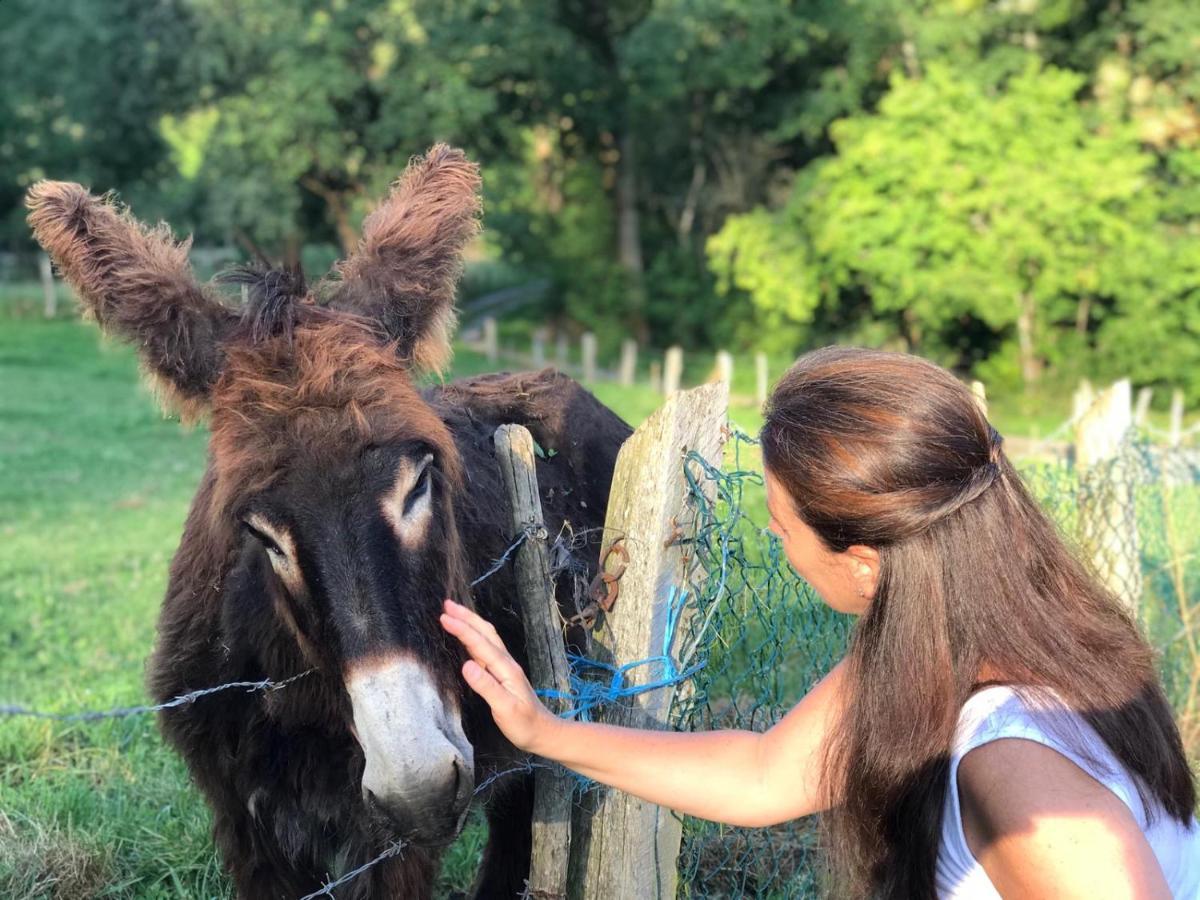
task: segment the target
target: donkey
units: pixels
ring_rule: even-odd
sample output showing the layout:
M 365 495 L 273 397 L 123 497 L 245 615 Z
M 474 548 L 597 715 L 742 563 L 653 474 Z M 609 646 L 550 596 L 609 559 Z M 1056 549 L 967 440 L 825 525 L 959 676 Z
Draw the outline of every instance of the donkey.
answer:
M 442 848 L 458 834 L 479 784 L 490 832 L 473 896 L 514 898 L 522 891 L 531 853 L 531 780 L 525 758 L 501 737 L 484 705 L 461 682 L 462 653 L 437 624 L 443 597 L 472 601 L 471 581 L 512 545 L 511 513 L 490 439 L 498 424 L 521 422 L 549 452 L 537 465 L 547 528 L 591 530 L 602 525 L 616 452 L 630 428 L 574 382 L 554 372 L 488 376 L 420 390 L 417 377 L 445 366 L 454 319 L 453 299 L 464 247 L 478 230 L 479 173 L 462 152 L 440 144 L 412 163 L 366 222 L 358 249 L 312 290 L 297 271 L 240 272 L 250 301 L 237 310 L 191 276 L 186 243 L 175 243 L 166 227 L 146 228 L 112 202 L 73 184 L 41 182 L 29 191 L 30 226 L 102 328 L 133 343 L 168 408 L 187 420 L 209 417 L 209 459 L 173 560 L 148 673 L 149 692 L 159 701 L 214 684 L 307 675 L 276 691 L 227 693 L 162 713 L 161 726 L 212 809 L 214 838 L 241 897 L 296 899 L 402 841 L 404 849 L 350 881 L 338 897 L 429 898 Z M 525 645 L 511 572 L 503 568 L 474 588 L 473 601 L 517 652 Z

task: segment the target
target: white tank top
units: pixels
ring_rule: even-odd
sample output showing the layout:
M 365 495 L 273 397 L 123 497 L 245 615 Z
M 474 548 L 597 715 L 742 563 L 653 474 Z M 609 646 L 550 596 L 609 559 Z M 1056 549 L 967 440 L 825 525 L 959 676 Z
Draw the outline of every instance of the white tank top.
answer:
M 1175 900 L 1200 900 L 1200 828 L 1194 817 L 1188 829 L 1161 809 L 1155 809 L 1154 823 L 1149 825 L 1131 774 L 1122 766 L 1085 719 L 1052 697 L 1024 698 L 1009 686 L 995 686 L 983 689 L 969 698 L 960 713 L 951 758 L 936 872 L 936 887 L 939 900 L 997 900 L 1001 897 L 967 845 L 962 825 L 957 779 L 958 764 L 969 751 L 1000 738 L 1020 738 L 1043 744 L 1062 754 L 1111 791 L 1132 811 L 1159 863 Z

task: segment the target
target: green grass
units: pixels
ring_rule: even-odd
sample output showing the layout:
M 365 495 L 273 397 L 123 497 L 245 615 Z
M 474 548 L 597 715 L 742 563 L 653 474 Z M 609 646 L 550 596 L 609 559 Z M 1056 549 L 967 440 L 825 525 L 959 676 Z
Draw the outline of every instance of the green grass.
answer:
M 188 505 L 203 468 L 207 435 L 203 428 L 188 430 L 162 415 L 139 380 L 133 352 L 100 338 L 94 326 L 63 317 L 49 322 L 32 315 L 0 318 L 0 702 L 62 712 L 146 703 L 143 666 L 152 646 L 156 615 Z M 161 743 L 152 716 L 86 724 L 68 724 L 0 717 L 0 897 L 228 897 L 230 891 L 211 846 L 209 816 L 178 759 Z M 486 831 L 477 821 L 447 855 L 442 888 L 463 889 L 472 878 Z M 600 385 L 597 393 L 631 422 L 641 421 L 659 402 L 649 391 Z M 453 375 L 487 371 L 485 359 L 463 350 Z
M 133 352 L 100 339 L 95 328 L 63 315 L 52 321 L 18 313 L 22 303 L 40 311 L 40 297 L 0 292 L 0 700 L 58 712 L 146 703 L 143 674 L 171 556 L 204 462 L 206 434 L 202 428 L 188 431 L 161 415 L 139 380 Z M 178 759 L 163 746 L 151 716 L 89 724 L 67 724 L 0 717 L 0 897 L 162 897 L 223 898 L 231 893 L 209 840 L 209 816 Z M 474 871 L 486 832 L 477 820 L 447 856 L 441 890 L 465 887 Z M 593 386 L 598 397 L 635 425 L 662 402 L 648 387 L 626 388 L 603 382 Z M 480 355 L 459 349 L 453 376 L 489 371 L 490 365 Z M 730 412 L 736 424 L 753 433 L 760 423 L 757 410 L 742 398 Z M 761 511 L 761 488 L 747 484 L 746 509 Z M 1195 512 L 1181 520 L 1192 559 Z M 1174 586 L 1157 578 L 1164 597 Z

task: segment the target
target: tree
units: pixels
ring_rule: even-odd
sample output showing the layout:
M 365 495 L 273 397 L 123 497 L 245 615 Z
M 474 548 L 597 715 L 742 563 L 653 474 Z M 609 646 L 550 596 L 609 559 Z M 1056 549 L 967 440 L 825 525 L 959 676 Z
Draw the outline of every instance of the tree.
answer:
M 1038 382 L 1043 365 L 1066 362 L 1081 346 L 1068 335 L 1088 336 L 1095 328 L 1092 319 L 1136 315 L 1136 300 L 1160 289 L 1154 266 L 1130 266 L 1130 258 L 1156 259 L 1171 242 L 1158 222 L 1163 202 L 1151 176 L 1154 157 L 1140 149 L 1133 131 L 1108 122 L 1103 132 L 1090 128 L 1087 111 L 1075 101 L 1084 77 L 1061 70 L 1031 66 L 997 94 L 943 66 L 930 63 L 922 79 L 897 76 L 877 115 L 856 116 L 834 124 L 832 132 L 837 154 L 803 174 L 782 210 L 734 218 L 710 244 L 711 263 L 726 288 L 741 288 L 770 320 L 789 323 L 796 341 L 824 307 L 835 318 L 857 294 L 867 297 L 871 314 L 893 320 L 913 350 L 955 358 L 961 351 L 954 340 L 972 320 L 981 323 L 1011 346 L 1026 385 Z
M 129 187 L 161 174 L 168 150 L 157 127 L 160 116 L 189 101 L 188 74 L 181 62 L 191 39 L 192 24 L 181 0 L 146 3 L 135 0 L 65 0 L 51 4 L 20 0 L 0 2 L 0 173 L 0 234 L 24 245 L 28 242 L 22 199 L 25 189 L 37 178 L 79 180 L 99 190 Z

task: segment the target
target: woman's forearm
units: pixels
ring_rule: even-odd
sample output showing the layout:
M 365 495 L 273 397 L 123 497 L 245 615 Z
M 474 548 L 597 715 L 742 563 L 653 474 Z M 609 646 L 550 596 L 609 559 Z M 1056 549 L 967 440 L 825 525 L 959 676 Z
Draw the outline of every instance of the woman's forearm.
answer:
M 530 748 L 535 754 L 555 761 L 580 774 L 681 813 L 733 825 L 760 826 L 791 818 L 781 813 L 778 798 L 766 799 L 763 787 L 764 761 L 762 757 L 763 735 L 749 731 L 729 730 L 705 732 L 652 731 L 557 719 L 555 725 L 546 728 L 544 737 Z
M 825 739 L 840 712 L 845 663 L 840 663 L 767 733 L 732 730 L 692 733 L 638 729 L 558 719 L 541 704 L 520 666 L 509 655 L 493 626 L 465 607 L 447 599 L 441 619 L 442 626 L 462 643 L 472 657 L 463 666 L 464 680 L 488 703 L 497 726 L 516 747 L 558 762 L 580 774 L 681 813 L 735 825 L 762 826 L 814 813 L 837 801 L 836 791 L 829 791 L 822 778 Z

